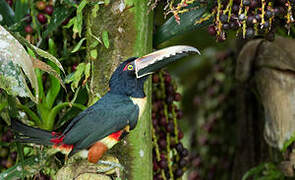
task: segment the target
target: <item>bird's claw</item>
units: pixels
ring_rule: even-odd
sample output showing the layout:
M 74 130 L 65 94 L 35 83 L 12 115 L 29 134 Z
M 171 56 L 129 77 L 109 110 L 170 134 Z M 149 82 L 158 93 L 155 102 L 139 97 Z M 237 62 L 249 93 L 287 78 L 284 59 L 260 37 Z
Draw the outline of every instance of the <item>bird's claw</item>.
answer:
M 99 160 L 97 163 L 97 164 L 102 165 L 108 166 L 108 167 L 101 169 L 97 170 L 98 173 L 104 173 L 109 171 L 115 169 L 115 170 L 117 174 L 117 176 L 119 176 L 118 172 L 120 172 L 117 170 L 122 170 L 125 168 L 119 163 L 109 161 Z

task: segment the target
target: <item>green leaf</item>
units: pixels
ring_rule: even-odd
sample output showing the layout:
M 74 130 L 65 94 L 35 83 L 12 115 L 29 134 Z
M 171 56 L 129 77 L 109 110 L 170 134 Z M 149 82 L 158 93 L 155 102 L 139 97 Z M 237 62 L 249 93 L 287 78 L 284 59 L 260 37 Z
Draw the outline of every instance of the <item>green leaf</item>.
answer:
M 76 35 L 74 34 L 78 33 L 78 34 L 81 38 L 82 27 L 83 21 L 83 12 L 82 12 L 84 8 L 87 4 L 88 1 L 86 0 L 82 0 L 77 9 L 77 12 L 76 17 L 74 23 L 73 29 L 74 35 L 73 36 L 75 39 Z
M 97 17 L 97 13 L 99 9 L 99 4 L 95 4 L 93 8 L 92 7 L 92 11 L 91 14 L 93 18 Z
M 286 142 L 285 140 L 282 150 L 282 152 L 286 152 L 288 147 L 295 141 L 295 135 L 291 136 Z
M 61 64 L 58 59 L 49 53 L 31 44 L 24 38 L 20 35 L 16 33 L 13 34 L 22 44 L 27 46 L 27 48 L 30 48 L 34 53 L 39 55 L 40 56 L 49 60 L 56 64 L 59 68 L 60 69 L 65 73 L 63 68 Z
M 71 52 L 72 53 L 73 53 L 77 52 L 80 48 L 82 44 L 86 39 L 87 38 L 82 38 L 78 43 L 73 49 Z
M 13 24 L 14 24 L 14 16 L 15 16 L 14 12 L 5 0 L 1 0 L 0 3 L 0 14 L 2 21 L 0 21 L 0 25 L 5 25 L 9 26 Z
M 163 42 L 168 40 L 176 36 L 184 33 L 190 31 L 200 28 L 207 24 L 212 20 L 210 19 L 200 24 L 195 24 L 197 20 L 198 20 L 203 17 L 203 16 L 207 11 L 206 7 L 200 7 L 194 10 L 191 10 L 185 13 L 179 15 L 180 19 L 180 24 L 177 23 L 174 16 L 170 17 L 161 27 L 160 26 L 157 32 L 154 36 L 154 45 L 157 46 Z
M 48 35 L 49 34 L 58 28 L 69 16 L 73 13 L 75 9 L 74 7 L 70 7 L 62 5 L 60 6 L 55 7 L 55 9 L 51 18 L 51 19 L 50 23 L 49 23 L 47 28 L 42 35 L 43 38 L 47 37 Z
M 41 158 L 37 156 L 33 156 L 25 160 L 23 163 L 19 163 L 1 173 L 0 175 L 0 179 L 11 180 L 21 178 L 25 176 L 32 175 L 32 172 L 36 172 L 36 170 L 35 170 L 38 166 L 42 160 Z M 22 168 L 22 164 L 23 164 L 24 168 Z
M 91 59 L 96 59 L 97 57 L 97 50 L 95 49 L 91 50 L 90 53 Z
M 15 21 L 18 22 L 28 13 L 29 9 L 28 0 L 18 0 L 14 3 L 16 3 L 15 8 Z
M 31 59 L 21 44 L 8 32 L 1 26 L 0 27 L 0 83 L 0 87 L 6 90 L 8 94 L 16 96 L 17 95 L 23 97 L 30 97 L 33 101 L 37 102 L 39 89 L 38 88 L 37 78 L 34 71 L 33 64 Z M 22 72 L 21 68 L 29 80 L 31 84 L 32 88 L 36 89 L 36 97 L 33 96 L 25 81 L 25 77 Z
M 65 80 L 66 83 L 72 83 L 71 86 L 72 91 L 77 88 L 82 77 L 84 73 L 86 65 L 84 64 L 86 63 L 80 63 L 77 67 L 75 72 L 67 76 Z
M 85 76 L 85 80 L 87 80 L 90 76 L 91 63 L 87 63 L 85 69 L 85 74 L 84 72 Z
M 35 59 L 34 62 L 34 67 L 37 68 L 38 68 L 48 73 L 56 78 L 64 88 L 65 89 L 66 89 L 63 83 L 63 82 L 60 77 L 59 73 L 50 66 L 44 62 L 37 59 Z
M 257 166 L 252 168 L 245 173 L 242 178 L 242 180 L 246 180 L 252 176 L 259 174 L 264 170 L 266 165 L 268 164 L 266 163 L 261 163 L 261 164 Z
M 108 47 L 109 49 L 109 43 L 108 32 L 104 30 L 102 33 L 102 37 L 103 43 L 107 49 Z
M 49 108 L 51 108 L 60 90 L 60 83 L 64 83 L 62 82 L 60 82 L 60 80 L 55 77 L 51 75 L 49 76 L 50 82 L 50 86 L 47 92 L 46 97 L 46 103 Z M 48 43 L 49 49 L 49 53 L 54 54 L 52 55 L 57 55 L 57 50 L 56 46 L 54 42 L 50 37 Z M 51 62 L 49 62 L 49 65 L 58 73 L 60 73 L 60 71 L 56 66 L 56 65 Z
M 97 45 L 100 43 L 97 41 L 93 41 L 93 43 L 88 47 L 91 49 L 97 47 Z
M 37 47 L 32 45 L 32 46 L 37 54 L 40 56 L 49 60 L 56 64 L 59 68 L 60 69 L 65 73 L 65 72 L 61 64 L 58 59 L 49 53 Z

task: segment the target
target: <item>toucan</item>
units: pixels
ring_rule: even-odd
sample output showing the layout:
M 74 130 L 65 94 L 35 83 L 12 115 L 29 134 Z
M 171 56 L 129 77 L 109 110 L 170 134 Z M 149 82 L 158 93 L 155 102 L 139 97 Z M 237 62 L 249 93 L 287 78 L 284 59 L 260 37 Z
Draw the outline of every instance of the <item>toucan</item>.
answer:
M 147 79 L 149 75 L 175 61 L 190 54 L 200 54 L 199 50 L 191 46 L 179 45 L 169 47 L 138 58 L 134 57 L 128 59 L 120 64 L 113 73 L 109 82 L 109 91 L 94 104 L 76 116 L 67 126 L 62 132 L 52 132 L 28 126 L 18 121 L 12 121 L 11 126 L 17 133 L 16 140 L 23 143 L 33 143 L 51 146 L 65 152 L 69 157 L 79 152 L 92 163 L 97 163 L 104 153 L 120 141 L 124 135 L 128 134 L 130 130 L 134 129 L 143 112 L 146 101 L 146 97 L 144 91 L 144 83 Z

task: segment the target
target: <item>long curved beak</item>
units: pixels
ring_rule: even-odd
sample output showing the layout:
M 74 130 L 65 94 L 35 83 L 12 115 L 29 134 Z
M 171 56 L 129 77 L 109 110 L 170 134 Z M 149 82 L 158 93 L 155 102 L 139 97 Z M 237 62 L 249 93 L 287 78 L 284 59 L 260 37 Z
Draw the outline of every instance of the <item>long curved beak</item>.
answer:
M 187 56 L 191 54 L 199 54 L 200 56 L 200 52 L 195 48 L 191 46 L 179 45 L 177 46 L 173 46 L 159 50 L 149 54 L 136 59 L 134 62 L 135 68 L 135 73 L 137 78 L 141 78 L 142 77 L 153 73 L 156 71 L 181 58 Z

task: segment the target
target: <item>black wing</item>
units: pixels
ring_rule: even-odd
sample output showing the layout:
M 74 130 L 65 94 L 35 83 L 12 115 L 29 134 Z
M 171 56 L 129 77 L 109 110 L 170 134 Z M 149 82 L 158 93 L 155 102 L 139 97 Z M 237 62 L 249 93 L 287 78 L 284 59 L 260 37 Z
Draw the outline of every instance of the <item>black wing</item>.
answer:
M 65 136 L 63 143 L 68 144 L 73 144 L 74 148 L 70 155 L 75 153 L 80 150 L 87 148 L 96 142 L 113 133 L 123 129 L 128 125 L 132 125 L 131 129 L 133 129 L 137 122 L 138 118 L 139 111 L 139 107 L 133 103 L 129 97 L 113 94 L 108 93 L 103 97 L 99 101 L 89 108 L 79 114 L 68 126 L 63 133 Z

